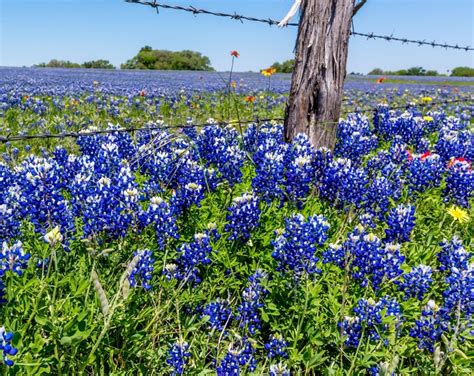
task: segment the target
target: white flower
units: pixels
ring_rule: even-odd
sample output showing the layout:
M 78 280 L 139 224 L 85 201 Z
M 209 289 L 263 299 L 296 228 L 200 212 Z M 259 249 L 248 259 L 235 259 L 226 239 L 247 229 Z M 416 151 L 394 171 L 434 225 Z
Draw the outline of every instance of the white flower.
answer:
M 48 243 L 52 246 L 56 245 L 56 244 L 61 242 L 63 239 L 63 237 L 61 233 L 60 232 L 60 228 L 61 227 L 57 226 L 56 227 L 47 233 L 44 237 L 45 241 Z

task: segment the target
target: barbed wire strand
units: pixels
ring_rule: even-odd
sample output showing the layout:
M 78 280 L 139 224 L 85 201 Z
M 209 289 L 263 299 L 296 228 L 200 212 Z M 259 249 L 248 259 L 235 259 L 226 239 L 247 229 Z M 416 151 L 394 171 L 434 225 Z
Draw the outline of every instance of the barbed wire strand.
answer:
M 124 0 L 129 3 L 138 4 L 155 8 L 158 13 L 160 8 L 165 9 L 177 10 L 187 12 L 196 15 L 203 14 L 227 18 L 241 22 L 245 21 L 258 22 L 267 24 L 271 26 L 279 25 L 279 21 L 270 18 L 266 19 L 242 15 L 235 13 L 228 13 L 216 12 L 198 8 L 191 6 L 186 7 L 184 6 L 164 4 L 154 1 L 132 0 Z M 400 42 L 404 44 L 411 44 L 419 46 L 425 46 L 438 47 L 446 49 L 451 49 L 469 51 L 474 51 L 474 48 L 469 46 L 461 46 L 457 44 L 440 43 L 435 41 L 428 41 L 425 39 L 413 39 L 397 37 L 390 35 L 380 35 L 372 32 L 368 33 L 364 33 L 351 30 L 351 35 L 356 36 L 364 37 L 368 39 L 375 39 Z M 288 23 L 287 26 L 298 26 L 298 23 Z
M 122 133 L 131 133 L 143 131 L 148 132 L 158 130 L 201 128 L 212 125 L 224 126 L 238 124 L 262 124 L 278 121 L 283 122 L 285 118 L 259 118 L 257 117 L 253 119 L 243 120 L 224 121 L 208 122 L 197 124 L 165 125 L 146 127 L 134 127 L 114 129 L 107 129 L 91 131 L 70 132 L 66 132 L 55 134 L 12 135 L 0 136 L 0 142 L 3 143 L 14 141 L 20 141 L 36 139 L 54 139 L 75 138 L 105 134 Z M 438 105 L 457 103 L 463 103 L 474 102 L 474 97 L 442 101 L 434 101 L 427 103 L 408 103 L 403 105 L 388 107 L 389 110 L 407 109 L 411 107 L 430 107 Z M 341 111 L 340 116 L 352 113 L 360 113 L 375 112 L 381 107 L 379 106 L 365 109 L 356 109 Z M 327 121 L 323 123 L 339 123 Z

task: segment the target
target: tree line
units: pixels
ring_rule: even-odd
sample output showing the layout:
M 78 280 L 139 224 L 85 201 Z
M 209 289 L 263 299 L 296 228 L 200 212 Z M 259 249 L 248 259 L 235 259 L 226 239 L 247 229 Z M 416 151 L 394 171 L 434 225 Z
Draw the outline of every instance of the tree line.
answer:
M 375 68 L 368 73 L 368 75 L 384 75 L 407 76 L 447 76 L 439 73 L 435 70 L 426 70 L 422 67 L 413 67 L 408 69 L 403 69 L 395 71 L 385 71 L 379 68 Z M 456 67 L 451 70 L 450 77 L 474 77 L 474 68 L 466 67 Z
M 214 70 L 211 65 L 210 59 L 198 52 L 187 50 L 180 51 L 154 50 L 149 46 L 145 46 L 139 50 L 138 54 L 121 65 L 120 69 L 168 70 L 189 70 L 212 71 Z M 47 63 L 41 63 L 33 66 L 35 67 L 50 68 L 75 68 L 98 69 L 115 69 L 115 66 L 107 60 L 97 60 L 85 62 L 81 64 L 65 60 L 52 59 Z

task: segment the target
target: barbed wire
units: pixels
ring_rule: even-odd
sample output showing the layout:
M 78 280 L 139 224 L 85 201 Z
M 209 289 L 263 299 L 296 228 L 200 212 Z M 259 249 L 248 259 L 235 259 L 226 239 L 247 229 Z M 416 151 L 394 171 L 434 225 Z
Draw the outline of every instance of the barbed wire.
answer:
M 265 19 L 242 15 L 235 13 L 228 13 L 216 12 L 198 8 L 191 6 L 186 7 L 184 6 L 164 4 L 155 1 L 133 0 L 125 0 L 126 2 L 153 7 L 158 12 L 160 8 L 165 9 L 177 10 L 187 12 L 196 15 L 203 14 L 227 18 L 241 22 L 246 21 L 258 22 L 267 24 L 270 26 L 278 25 L 279 21 L 269 18 Z M 390 35 L 380 35 L 372 32 L 368 33 L 357 32 L 352 30 L 350 35 L 364 37 L 368 39 L 375 39 L 400 42 L 404 44 L 411 44 L 419 46 L 427 46 L 468 51 L 474 51 L 474 48 L 469 46 L 459 46 L 459 44 L 455 44 L 441 43 L 434 41 L 421 40 L 397 37 Z M 298 26 L 298 23 L 288 23 L 287 26 Z
M 231 125 L 254 124 L 262 124 L 279 121 L 283 122 L 285 118 L 259 118 L 257 117 L 253 119 L 241 120 L 207 122 L 198 124 L 165 125 L 142 127 L 135 127 L 112 129 L 107 129 L 90 131 L 68 132 L 53 134 L 46 133 L 42 134 L 22 135 L 23 134 L 0 136 L 0 143 L 38 139 L 56 139 L 75 138 L 105 134 L 124 133 L 131 133 L 143 131 L 148 132 L 158 130 L 163 130 L 201 128 L 213 125 L 224 126 Z M 430 107 L 438 105 L 457 103 L 463 103 L 474 102 L 474 97 L 442 101 L 434 101 L 427 103 L 408 103 L 404 105 L 394 106 L 388 106 L 388 110 L 408 109 L 412 107 Z M 380 105 L 376 105 L 378 106 L 365 109 L 354 109 L 342 111 L 340 115 L 347 115 L 353 113 L 365 113 L 370 112 L 374 113 L 380 109 Z M 329 121 L 323 123 L 339 123 Z

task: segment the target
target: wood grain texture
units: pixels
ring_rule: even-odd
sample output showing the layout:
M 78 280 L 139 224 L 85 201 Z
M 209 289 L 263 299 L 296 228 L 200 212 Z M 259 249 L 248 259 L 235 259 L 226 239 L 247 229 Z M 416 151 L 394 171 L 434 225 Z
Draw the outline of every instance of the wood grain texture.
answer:
M 324 146 L 333 150 L 336 140 L 337 122 L 339 118 L 343 92 L 343 85 L 346 74 L 346 68 L 351 21 L 354 10 L 354 0 L 303 0 L 301 4 L 301 16 L 296 47 L 296 55 L 288 106 L 286 110 L 285 123 L 285 139 L 290 142 L 298 133 L 304 133 L 308 135 L 312 144 L 316 147 Z

